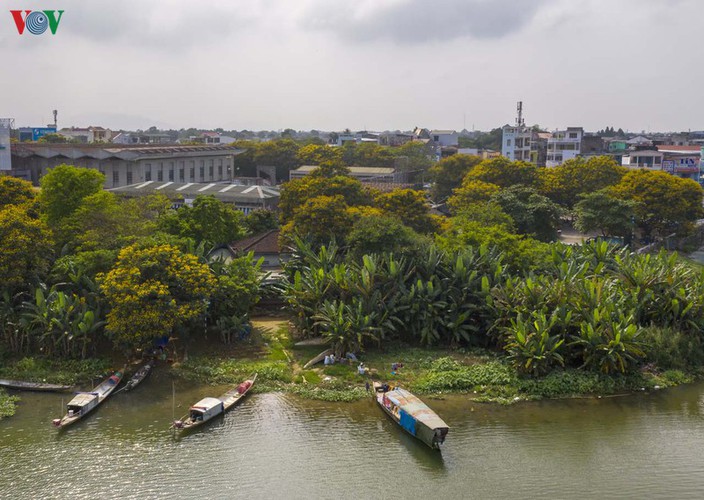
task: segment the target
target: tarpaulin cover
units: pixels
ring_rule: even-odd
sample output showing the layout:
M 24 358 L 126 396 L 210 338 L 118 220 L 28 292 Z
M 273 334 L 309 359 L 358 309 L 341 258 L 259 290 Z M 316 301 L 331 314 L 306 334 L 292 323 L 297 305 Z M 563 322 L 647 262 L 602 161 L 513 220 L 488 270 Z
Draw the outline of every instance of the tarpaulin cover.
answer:
M 416 436 L 416 419 L 402 409 L 401 409 L 399 413 L 400 419 L 400 425 L 412 435 Z

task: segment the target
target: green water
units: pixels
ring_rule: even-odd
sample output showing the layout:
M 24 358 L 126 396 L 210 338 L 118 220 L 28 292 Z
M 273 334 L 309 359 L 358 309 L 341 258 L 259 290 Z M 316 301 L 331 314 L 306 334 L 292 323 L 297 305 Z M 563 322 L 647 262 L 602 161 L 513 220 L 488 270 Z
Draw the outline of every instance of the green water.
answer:
M 472 403 L 460 397 L 426 401 L 452 427 L 442 453 L 434 452 L 399 429 L 369 400 L 352 404 L 312 402 L 281 394 L 252 395 L 239 407 L 183 439 L 174 439 L 168 428 L 174 412 L 170 378 L 158 371 L 135 391 L 116 395 L 83 421 L 60 433 L 51 426 L 51 419 L 59 417 L 62 395 L 23 393 L 17 416 L 0 421 L 0 498 L 121 498 L 518 498 L 704 498 L 704 384 L 627 397 L 522 403 L 508 407 Z M 189 387 L 176 383 L 176 417 L 186 412 L 188 405 L 207 395 L 219 396 L 225 387 Z

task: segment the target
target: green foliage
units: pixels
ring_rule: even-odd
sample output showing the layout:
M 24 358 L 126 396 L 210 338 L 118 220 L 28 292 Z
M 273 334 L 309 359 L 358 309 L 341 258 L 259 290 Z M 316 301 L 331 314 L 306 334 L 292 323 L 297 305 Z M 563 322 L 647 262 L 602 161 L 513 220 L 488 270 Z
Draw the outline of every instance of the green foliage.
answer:
M 0 377 L 4 378 L 36 382 L 43 382 L 56 384 L 71 385 L 88 382 L 98 379 L 115 368 L 110 360 L 101 358 L 93 358 L 81 360 L 75 359 L 55 359 L 34 356 L 36 357 L 24 357 L 14 362 L 5 363 L 0 369 Z
M 15 413 L 16 408 L 16 404 L 21 399 L 17 396 L 11 396 L 6 393 L 3 389 L 0 389 L 0 419 L 13 416 Z
M 251 212 L 244 218 L 243 223 L 246 230 L 250 235 L 256 235 L 261 234 L 267 231 L 279 228 L 278 214 L 272 210 L 258 209 Z
M 430 370 L 414 384 L 414 388 L 422 392 L 465 391 L 481 390 L 481 386 L 492 386 L 515 385 L 518 380 L 514 371 L 508 366 L 498 361 L 466 366 L 448 361 L 448 358 L 441 358 L 435 362 Z
M 279 203 L 282 223 L 288 223 L 293 217 L 295 211 L 311 199 L 321 196 L 342 196 L 346 205 L 351 206 L 368 206 L 372 204 L 372 198 L 359 181 L 348 176 L 335 176 L 330 178 L 315 176 L 307 176 L 300 179 L 295 179 L 283 185 Z
M 601 156 L 585 159 L 580 157 L 567 160 L 556 167 L 540 170 L 542 181 L 542 192 L 553 201 L 566 208 L 572 208 L 581 195 L 594 193 L 618 183 L 627 172 L 626 168 L 619 165 L 610 157 Z
M 695 221 L 703 216 L 702 200 L 704 193 L 698 183 L 690 179 L 686 179 L 675 176 L 663 171 L 649 171 L 641 169 L 630 171 L 624 175 L 620 182 L 611 188 L 615 196 L 627 200 L 635 201 L 636 222 L 645 235 L 655 235 L 663 237 L 675 232 L 679 234 L 686 234 L 691 231 Z
M 540 241 L 554 241 L 557 236 L 557 229 L 561 221 L 562 209 L 546 197 L 539 194 L 532 188 L 516 185 L 503 190 L 493 196 L 492 201 L 498 204 L 513 220 L 519 233 L 533 236 Z
M 430 206 L 428 201 L 424 192 L 410 189 L 397 189 L 387 193 L 379 194 L 375 199 L 375 205 L 385 213 L 398 218 L 405 225 L 417 232 L 423 234 L 435 233 L 439 227 L 439 223 L 429 212 Z
M 397 218 L 388 216 L 372 216 L 361 216 L 354 224 L 352 230 L 346 238 L 350 253 L 357 258 L 361 259 L 363 255 L 371 253 L 384 253 L 391 252 L 403 255 L 419 253 L 427 243 L 426 239 L 402 223 Z
M 31 182 L 7 175 L 0 175 L 0 209 L 7 205 L 19 205 L 31 202 L 34 200 L 36 193 Z
M 63 164 L 50 169 L 40 180 L 41 191 L 38 198 L 47 221 L 51 227 L 57 227 L 61 221 L 76 211 L 86 197 L 100 192 L 105 182 L 105 176 L 97 170 L 89 168 L 81 168 Z
M 481 157 L 468 155 L 457 154 L 442 159 L 429 170 L 434 182 L 431 193 L 434 200 L 439 203 L 448 198 L 452 193 L 454 189 L 460 186 L 467 173 L 482 162 Z
M 582 199 L 575 206 L 576 219 L 574 224 L 576 229 L 585 234 L 598 229 L 603 236 L 612 236 L 629 237 L 634 229 L 636 203 L 631 200 L 624 200 L 613 197 L 608 190 L 602 190 L 584 195 Z
M 207 266 L 199 262 L 195 255 L 185 254 L 173 246 L 164 245 L 155 247 L 141 248 L 133 246 L 122 249 L 115 267 L 102 279 L 101 290 L 112 308 L 107 316 L 107 328 L 117 344 L 139 346 L 157 337 L 170 335 L 175 328 L 181 327 L 204 314 L 209 300 L 216 286 L 216 281 Z
M 471 207 L 487 203 L 492 199 L 492 197 L 500 191 L 499 186 L 471 178 L 467 178 L 462 184 L 462 186 L 454 190 L 453 195 L 448 200 L 448 206 L 454 214 L 461 212 L 466 211 Z
M 44 279 L 53 256 L 52 247 L 52 234 L 43 221 L 32 216 L 28 211 L 28 205 L 8 205 L 0 206 L 0 289 L 17 290 L 27 290 L 31 284 Z
M 564 366 L 564 358 L 559 351 L 565 340 L 556 334 L 551 334 L 557 321 L 557 316 L 554 312 L 548 319 L 543 312 L 534 312 L 529 319 L 524 319 L 520 313 L 517 318 L 511 320 L 511 327 L 506 329 L 506 344 L 505 348 L 509 359 L 519 372 L 530 374 L 536 376 L 546 374 L 558 366 Z
M 323 245 L 333 240 L 344 241 L 346 236 L 351 231 L 354 220 L 342 195 L 320 196 L 309 199 L 301 206 L 295 210 L 292 220 L 282 228 L 281 237 L 285 240 L 291 240 L 295 234 L 300 235 L 310 240 L 315 245 Z
M 513 162 L 503 156 L 496 158 L 488 159 L 483 161 L 465 175 L 464 181 L 469 182 L 473 180 L 477 180 L 496 185 L 502 188 L 507 188 L 513 186 L 522 186 L 526 188 L 536 188 L 540 186 L 540 172 L 537 167 L 528 163 L 517 161 Z
M 198 195 L 194 201 L 191 207 L 184 205 L 177 210 L 163 215 L 159 221 L 159 227 L 166 232 L 184 238 L 189 238 L 199 242 L 206 241 L 214 245 L 227 244 L 243 237 L 245 233 L 243 221 L 243 214 L 232 206 L 224 203 L 211 196 Z

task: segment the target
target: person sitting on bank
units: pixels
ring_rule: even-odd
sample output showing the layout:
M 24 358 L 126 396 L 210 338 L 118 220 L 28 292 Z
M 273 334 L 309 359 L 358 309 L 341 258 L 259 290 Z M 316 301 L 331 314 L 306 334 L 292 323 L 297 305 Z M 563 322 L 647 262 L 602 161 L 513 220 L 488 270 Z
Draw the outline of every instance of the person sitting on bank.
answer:
M 361 375 L 365 375 L 367 370 L 367 368 L 365 367 L 363 362 L 361 362 L 358 367 L 358 373 Z

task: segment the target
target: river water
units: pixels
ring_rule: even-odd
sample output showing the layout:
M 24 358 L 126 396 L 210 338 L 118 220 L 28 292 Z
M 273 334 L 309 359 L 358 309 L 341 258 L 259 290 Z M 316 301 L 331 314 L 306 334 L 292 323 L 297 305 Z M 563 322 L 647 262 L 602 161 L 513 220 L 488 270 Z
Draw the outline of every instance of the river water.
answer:
M 117 394 L 84 420 L 60 433 L 50 425 L 70 395 L 24 393 L 16 416 L 0 421 L 0 498 L 121 499 L 140 498 L 483 498 L 704 498 L 704 384 L 626 397 L 521 403 L 508 407 L 474 403 L 461 397 L 425 401 L 452 427 L 442 453 L 431 450 L 399 429 L 370 400 L 350 404 L 314 402 L 282 394 L 253 394 L 237 408 L 187 437 L 174 438 L 168 428 L 174 413 L 171 380 L 158 371 L 133 392 Z M 227 388 L 185 386 L 176 382 L 176 417 L 187 411 L 188 405 L 207 395 L 217 396 Z

